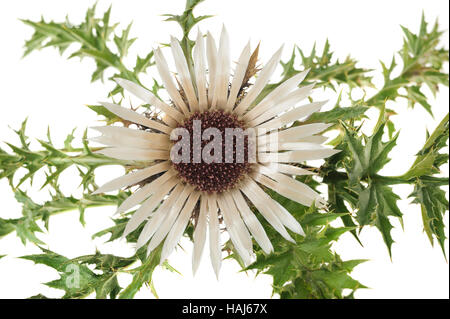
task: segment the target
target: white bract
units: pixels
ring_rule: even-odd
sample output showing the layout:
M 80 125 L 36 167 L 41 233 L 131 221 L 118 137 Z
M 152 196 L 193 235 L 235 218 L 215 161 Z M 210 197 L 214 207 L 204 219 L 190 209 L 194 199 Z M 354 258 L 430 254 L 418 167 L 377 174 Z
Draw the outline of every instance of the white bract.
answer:
M 209 236 L 210 257 L 215 271 L 218 276 L 222 258 L 220 228 L 226 229 L 236 250 L 246 265 L 251 263 L 253 256 L 252 237 L 266 254 L 272 253 L 273 248 L 264 229 L 249 206 L 252 206 L 287 240 L 294 241 L 287 230 L 304 235 L 301 225 L 286 209 L 268 195 L 263 188 L 267 187 L 287 198 L 307 206 L 314 204 L 322 208 L 327 203 L 313 189 L 292 177 L 313 173 L 297 166 L 300 162 L 328 157 L 338 152 L 320 145 L 325 139 L 319 134 L 330 125 L 319 123 L 286 127 L 291 123 L 301 120 L 320 110 L 324 102 L 299 105 L 312 91 L 313 85 L 298 87 L 306 76 L 308 71 L 297 74 L 277 87 L 259 102 L 254 103 L 269 81 L 280 61 L 282 47 L 277 51 L 260 71 L 253 84 L 243 83 L 251 58 L 250 43 L 243 49 L 232 72 L 231 68 L 230 47 L 228 35 L 224 27 L 218 46 L 209 32 L 205 39 L 199 31 L 193 53 L 193 65 L 189 66 L 178 40 L 172 38 L 170 45 L 177 72 L 176 76 L 171 73 L 165 58 L 159 48 L 155 50 L 155 61 L 165 88 L 172 99 L 167 104 L 146 89 L 126 79 L 116 79 L 117 83 L 126 90 L 161 111 L 162 117 L 152 119 L 116 104 L 102 103 L 104 107 L 127 122 L 137 124 L 136 128 L 110 126 L 94 128 L 102 134 L 94 140 L 105 145 L 98 153 L 118 159 L 148 162 L 148 167 L 115 179 L 100 187 L 95 193 L 107 192 L 139 184 L 139 188 L 118 207 L 118 212 L 124 212 L 134 207 L 140 206 L 129 220 L 123 235 L 127 236 L 145 222 L 137 243 L 137 249 L 147 244 L 147 253 L 151 252 L 162 243 L 161 263 L 167 258 L 176 246 L 190 221 L 195 227 L 194 235 L 193 272 L 197 270 L 205 242 Z M 174 165 L 170 157 L 170 150 L 174 144 L 169 137 L 173 130 L 186 124 L 194 114 L 207 118 L 214 115 L 235 121 L 244 127 L 258 129 L 257 143 L 256 162 L 249 164 L 234 177 L 226 179 L 235 166 L 228 163 L 216 163 L 184 164 L 183 168 Z M 208 171 L 209 165 L 216 165 L 214 174 Z M 201 173 L 195 168 L 188 165 L 200 165 Z M 227 186 L 221 187 L 221 181 L 228 181 Z

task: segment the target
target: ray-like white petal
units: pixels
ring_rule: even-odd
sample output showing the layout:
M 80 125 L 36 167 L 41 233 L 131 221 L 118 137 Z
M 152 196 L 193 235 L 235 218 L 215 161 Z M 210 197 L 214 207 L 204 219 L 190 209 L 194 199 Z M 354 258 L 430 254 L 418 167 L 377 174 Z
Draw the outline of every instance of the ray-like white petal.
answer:
M 147 217 L 151 215 L 153 211 L 170 191 L 179 181 L 174 178 L 158 188 L 149 199 L 147 199 L 131 217 L 126 226 L 124 232 L 123 237 L 125 237 L 137 228 Z
M 100 102 L 101 106 L 102 105 L 111 112 L 123 119 L 131 122 L 145 126 L 149 128 L 157 130 L 162 132 L 168 134 L 172 131 L 172 128 L 163 124 L 147 118 L 144 116 L 130 109 L 127 109 L 121 106 L 112 103 L 104 102 Z
M 254 178 L 256 181 L 280 194 L 301 204 L 309 207 L 314 201 L 312 198 L 302 193 L 295 194 L 285 186 L 261 174 L 255 174 Z
M 104 136 L 100 136 L 89 138 L 89 141 L 97 142 L 110 147 L 123 148 L 121 147 L 128 148 L 135 148 L 147 150 L 151 149 L 156 150 L 167 150 L 170 148 L 170 144 L 168 140 L 163 143 L 156 143 L 150 139 L 135 138 L 131 138 L 124 136 L 106 136 L 102 135 Z
M 184 116 L 178 111 L 173 107 L 165 103 L 155 96 L 152 92 L 133 82 L 125 79 L 118 78 L 113 79 L 123 88 L 131 93 L 143 101 L 147 103 L 156 107 L 174 119 L 179 123 L 183 120 Z
M 327 101 L 323 101 L 321 102 L 316 102 L 295 108 L 265 123 L 259 124 L 265 119 L 257 119 L 248 124 L 251 126 L 258 126 L 258 127 L 271 129 L 276 128 L 280 128 L 288 124 L 298 120 L 302 118 L 305 118 L 309 116 L 314 112 L 318 112 L 321 108 Z
M 168 66 L 163 54 L 159 48 L 154 50 L 155 61 L 158 71 L 161 77 L 163 83 L 170 96 L 175 104 L 179 109 L 185 116 L 189 115 L 189 111 L 178 90 L 174 82 Z
M 298 103 L 308 97 L 312 93 L 313 84 L 295 90 L 282 99 L 281 100 L 256 118 L 249 122 L 249 124 L 254 125 L 267 121 L 291 109 Z
M 303 162 L 309 160 L 314 160 L 323 159 L 331 156 L 340 152 L 340 150 L 323 148 L 325 149 L 313 150 L 294 151 L 290 151 L 279 153 L 258 153 L 258 160 L 263 163 L 271 162 L 288 163 L 298 163 Z
M 206 65 L 205 48 L 202 34 L 199 30 L 196 41 L 196 44 L 193 50 L 194 67 L 197 87 L 197 91 L 199 102 L 199 111 L 206 111 L 208 107 L 207 93 L 206 86 Z
M 298 234 L 304 234 L 303 230 L 301 226 L 295 218 L 285 209 L 274 200 L 269 200 L 266 204 L 272 211 L 275 214 L 282 224 L 292 231 Z M 262 178 L 265 178 L 265 176 L 261 176 Z
M 217 50 L 214 38 L 213 37 L 210 32 L 207 33 L 206 42 L 206 52 L 208 63 L 209 82 L 208 95 L 208 100 L 209 104 L 211 104 L 213 99 L 215 88 L 215 82 L 218 65 L 217 64 Z
M 298 151 L 303 150 L 307 151 L 314 150 L 321 150 L 326 149 L 325 147 L 321 145 L 316 143 L 304 142 L 285 142 L 281 141 L 283 142 L 278 142 L 276 146 L 278 151 L 285 150 Z M 263 145 L 258 148 L 258 152 L 262 153 L 263 152 L 272 151 L 271 147 L 275 146 L 273 145 Z
M 185 203 L 187 198 L 192 194 L 193 188 L 187 185 L 183 190 L 183 192 L 178 199 L 171 209 L 167 212 L 168 213 L 163 215 L 163 221 L 154 234 L 148 246 L 147 250 L 147 254 L 154 250 L 163 240 L 169 232 L 173 226 L 176 219 L 179 215 L 180 211 Z
M 254 119 L 265 112 L 284 99 L 287 95 L 289 93 L 302 82 L 308 73 L 309 69 L 293 76 L 289 79 L 284 82 L 276 88 L 270 93 L 259 103 L 256 106 L 243 116 L 243 120 L 249 121 Z
M 263 216 L 272 226 L 277 231 L 287 240 L 293 242 L 294 241 L 285 228 L 274 212 L 270 209 L 269 202 L 274 200 L 266 193 L 253 181 L 254 180 L 249 179 L 242 185 L 241 189 L 247 197 L 255 206 L 258 210 Z
M 298 139 L 297 138 L 297 142 L 302 142 L 319 144 L 323 144 L 324 142 L 328 140 L 329 139 L 325 136 L 319 135 L 313 135 L 311 136 L 306 137 Z
M 240 230 L 237 225 L 237 220 L 231 212 L 234 211 L 228 204 L 225 200 L 223 196 L 217 196 L 217 202 L 219 207 L 222 214 L 226 229 L 235 248 L 237 252 L 242 259 L 245 265 L 249 265 L 251 262 L 251 253 L 246 246 L 245 239 L 244 240 L 245 234 L 240 232 Z
M 169 126 L 173 128 L 177 127 L 179 123 L 176 120 L 164 113 L 160 114 L 157 115 L 161 117 L 161 120 Z
M 218 210 L 216 198 L 216 194 L 212 194 L 207 196 L 208 204 L 208 220 L 209 240 L 210 256 L 211 262 L 217 278 L 218 278 L 220 269 L 221 267 L 222 255 L 220 237 L 220 232 L 218 218 Z
M 241 87 L 248 65 L 251 56 L 250 41 L 244 48 L 241 54 L 237 63 L 236 68 L 234 73 L 229 96 L 227 101 L 226 110 L 232 110 L 236 102 L 237 96 Z
M 150 183 L 147 184 L 135 192 L 122 202 L 122 203 L 118 208 L 116 213 L 121 213 L 126 211 L 134 207 L 143 201 L 150 196 L 162 185 L 166 183 L 171 183 L 176 179 L 175 174 L 176 176 L 176 171 L 170 168 L 169 170 Z
M 319 206 L 322 207 L 325 201 L 314 191 L 307 187 L 302 183 L 299 182 L 295 184 L 287 183 L 281 183 L 261 174 L 257 173 L 254 176 L 255 180 L 263 185 L 272 189 L 276 192 L 283 196 L 288 198 L 308 207 L 315 203 Z
M 98 188 L 93 194 L 97 194 L 111 191 L 115 190 L 135 184 L 147 178 L 157 174 L 168 170 L 171 166 L 168 161 L 165 161 L 154 165 L 128 174 L 117 178 L 110 181 Z
M 266 136 L 258 136 L 258 145 L 264 145 L 268 143 L 273 143 L 274 141 L 281 142 L 295 142 L 301 139 L 321 132 L 325 130 L 333 124 L 317 123 L 313 123 L 311 124 L 307 124 L 293 127 L 277 132 L 271 133 Z
M 155 234 L 162 223 L 166 221 L 166 215 L 173 215 L 178 216 L 179 211 L 181 208 L 177 204 L 178 210 L 174 209 L 174 205 L 180 201 L 182 206 L 183 204 L 189 194 L 186 187 L 179 182 L 170 194 L 158 208 L 145 225 L 139 237 L 136 245 L 136 249 L 138 249 L 147 243 L 150 238 Z M 150 249 L 148 246 L 147 250 L 148 255 L 157 245 Z M 173 219 L 172 222 L 169 227 L 171 227 L 173 223 Z M 162 236 L 161 240 L 164 238 Z M 152 246 L 155 242 L 154 240 Z
M 206 236 L 207 226 L 207 217 L 208 213 L 207 206 L 207 198 L 203 195 L 200 200 L 200 207 L 199 214 L 195 228 L 193 236 L 194 245 L 193 249 L 192 260 L 192 266 L 193 274 L 195 274 L 198 268 L 204 248 Z
M 322 150 L 327 149 L 319 144 L 304 142 L 281 142 L 279 146 L 279 150 L 286 150 L 301 151 L 318 150 Z
M 163 263 L 171 253 L 179 241 L 192 215 L 193 210 L 198 201 L 200 196 L 200 192 L 194 191 L 189 197 L 187 201 L 174 224 L 167 237 L 165 241 L 162 249 L 160 263 Z
M 279 151 L 283 150 L 283 151 L 287 150 L 294 151 L 307 151 L 305 152 L 317 150 L 318 151 L 327 149 L 326 147 L 320 144 L 310 142 L 306 142 L 300 141 L 290 142 L 280 141 L 282 142 L 278 142 L 276 146 Z M 269 145 L 265 145 L 258 148 L 259 152 L 260 152 L 270 151 L 274 149 L 270 149 Z
M 139 161 L 165 160 L 170 159 L 169 151 L 161 150 L 150 150 L 140 149 L 125 147 L 109 147 L 111 148 L 106 148 L 93 152 L 95 153 L 122 160 Z
M 171 37 L 171 47 L 174 58 L 175 63 L 181 83 L 181 85 L 185 93 L 190 107 L 192 112 L 198 111 L 198 102 L 193 84 L 185 57 L 182 49 L 179 42 L 175 37 Z
M 298 221 L 279 203 L 275 201 L 274 200 L 274 204 L 279 208 L 277 217 L 278 216 L 279 218 L 287 228 L 294 232 L 303 236 L 305 236 L 305 233 L 302 227 Z
M 303 194 L 312 198 L 312 199 L 316 199 L 320 195 L 315 191 L 311 188 L 305 184 L 291 177 L 289 177 L 285 175 L 278 172 L 274 172 L 269 169 L 268 168 L 263 166 L 259 166 L 258 169 L 259 172 L 273 179 L 277 182 L 287 186 L 291 186 L 292 189 L 296 189 Z
M 229 38 L 225 26 L 224 26 L 222 30 L 219 47 L 217 59 L 217 63 L 216 80 L 214 88 L 214 93 L 212 103 L 212 107 L 225 108 L 227 102 L 228 94 L 229 79 L 230 65 L 230 53 Z
M 115 138 L 116 139 L 123 139 L 124 141 L 127 139 L 138 139 L 149 140 L 153 143 L 157 145 L 166 146 L 170 140 L 168 135 L 159 133 L 153 133 L 141 130 L 133 129 L 125 127 L 113 126 L 99 126 L 95 127 L 89 127 L 101 133 L 106 136 Z
M 231 194 L 239 210 L 246 225 L 253 236 L 264 252 L 268 254 L 273 251 L 273 247 L 264 229 L 256 217 L 250 209 L 244 198 L 239 190 L 233 190 Z
M 278 172 L 290 175 L 314 175 L 315 173 L 311 171 L 295 166 L 291 165 L 278 163 L 274 164 L 275 163 L 270 163 L 267 165 L 263 165 L 271 172 Z
M 228 213 L 231 218 L 231 221 L 238 232 L 239 236 L 240 237 L 245 249 L 248 251 L 249 256 L 251 256 L 253 251 L 253 247 L 251 238 L 250 234 L 245 225 L 242 219 L 234 201 L 230 193 L 223 193 L 223 197 L 229 209 L 230 209 Z
M 270 79 L 278 64 L 280 60 L 283 47 L 283 45 L 272 57 L 269 61 L 260 72 L 260 73 L 254 84 L 247 93 L 247 94 L 235 109 L 236 114 L 241 115 L 251 106 L 251 104 L 261 92 Z

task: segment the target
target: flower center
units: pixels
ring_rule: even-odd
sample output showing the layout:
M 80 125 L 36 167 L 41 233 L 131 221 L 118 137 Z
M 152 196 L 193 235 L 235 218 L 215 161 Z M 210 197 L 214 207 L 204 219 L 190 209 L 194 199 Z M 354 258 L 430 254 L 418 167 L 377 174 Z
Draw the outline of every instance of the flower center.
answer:
M 174 145 L 183 143 L 184 147 L 177 148 L 176 154 L 184 158 L 182 161 L 172 161 L 174 167 L 178 172 L 180 177 L 190 184 L 194 186 L 199 190 L 211 193 L 216 192 L 220 193 L 234 187 L 243 176 L 250 171 L 250 167 L 248 149 L 248 137 L 245 133 L 245 127 L 243 122 L 238 120 L 236 115 L 225 112 L 221 110 L 211 110 L 213 111 L 196 112 L 181 125 L 177 128 L 184 130 L 185 136 L 179 136 Z M 189 153 L 189 156 L 182 156 L 183 151 Z

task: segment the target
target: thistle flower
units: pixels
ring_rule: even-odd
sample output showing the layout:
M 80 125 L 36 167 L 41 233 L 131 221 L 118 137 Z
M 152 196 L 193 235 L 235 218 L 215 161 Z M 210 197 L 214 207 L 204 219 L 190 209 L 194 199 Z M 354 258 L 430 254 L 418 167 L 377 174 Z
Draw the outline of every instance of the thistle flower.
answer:
M 145 88 L 124 79 L 115 79 L 119 85 L 162 112 L 162 116 L 152 118 L 115 104 L 101 103 L 110 111 L 129 123 L 136 124 L 136 129 L 129 127 L 108 126 L 95 128 L 103 134 L 94 140 L 108 146 L 97 152 L 117 159 L 145 161 L 149 166 L 113 180 L 99 188 L 96 194 L 134 185 L 141 186 L 119 206 L 118 211 L 123 212 L 140 205 L 129 221 L 124 232 L 124 237 L 145 223 L 137 242 L 137 249 L 147 244 L 147 253 L 151 252 L 164 241 L 161 254 L 161 263 L 173 251 L 190 221 L 195 225 L 194 237 L 193 272 L 197 270 L 208 232 L 211 261 L 218 276 L 222 257 L 220 238 L 221 228 L 227 231 L 236 250 L 246 265 L 251 263 L 253 252 L 252 236 L 266 254 L 273 252 L 273 246 L 251 207 L 256 209 L 286 240 L 294 242 L 287 230 L 304 235 L 301 225 L 288 211 L 266 193 L 265 187 L 301 204 L 323 206 L 327 203 L 315 191 L 293 177 L 313 173 L 298 166 L 300 162 L 328 157 L 338 151 L 320 146 L 326 139 L 318 134 L 327 128 L 328 124 L 318 123 L 300 125 L 298 121 L 319 110 L 325 102 L 297 105 L 311 94 L 314 85 L 299 87 L 308 71 L 294 75 L 256 103 L 258 98 L 274 72 L 280 60 L 282 48 L 278 50 L 260 71 L 256 66 L 259 46 L 252 52 L 249 44 L 242 50 L 232 76 L 228 33 L 223 28 L 218 49 L 210 32 L 205 39 L 199 31 L 193 51 L 193 64 L 186 60 L 179 42 L 172 37 L 170 46 L 175 62 L 177 75 L 173 76 L 160 49 L 155 50 L 156 65 L 171 101 L 166 104 Z M 224 147 L 229 129 L 234 129 L 242 133 L 254 129 L 253 139 L 247 134 L 240 140 L 238 135 L 231 137 L 232 149 Z M 188 161 L 175 160 L 180 151 L 187 154 Z M 187 133 L 182 138 L 174 133 L 181 130 Z M 258 73 L 254 83 L 250 83 L 251 78 Z M 217 148 L 211 141 L 220 142 Z M 214 157 L 212 161 L 207 159 L 209 155 Z M 255 157 L 249 156 L 253 149 Z

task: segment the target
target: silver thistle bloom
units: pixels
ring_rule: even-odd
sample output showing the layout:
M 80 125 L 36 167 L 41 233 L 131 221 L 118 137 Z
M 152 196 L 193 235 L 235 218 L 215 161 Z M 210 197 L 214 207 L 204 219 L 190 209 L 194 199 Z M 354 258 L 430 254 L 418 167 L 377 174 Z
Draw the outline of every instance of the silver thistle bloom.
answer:
M 224 227 L 240 257 L 247 265 L 251 263 L 253 255 L 252 236 L 265 253 L 272 253 L 273 247 L 264 229 L 250 208 L 252 206 L 288 241 L 293 241 L 287 230 L 304 235 L 301 225 L 286 209 L 268 195 L 263 188 L 268 188 L 298 203 L 309 206 L 313 204 L 322 207 L 327 203 L 315 191 L 293 177 L 312 173 L 295 165 L 303 161 L 326 158 L 338 152 L 320 145 L 327 139 L 318 134 L 327 128 L 328 124 L 318 123 L 293 126 L 289 124 L 307 117 L 321 108 L 325 102 L 297 105 L 311 94 L 314 85 L 299 87 L 308 71 L 297 74 L 280 85 L 256 104 L 255 101 L 269 81 L 280 60 L 282 48 L 277 51 L 260 71 L 255 66 L 258 48 L 252 53 L 249 44 L 242 50 L 232 76 L 228 33 L 223 28 L 218 49 L 210 32 L 205 39 L 199 31 L 193 51 L 193 64 L 190 69 L 178 40 L 172 38 L 170 47 L 175 61 L 177 76 L 171 74 L 165 58 L 159 48 L 155 50 L 156 65 L 171 101 L 166 104 L 145 88 L 124 79 L 116 79 L 117 83 L 125 89 L 162 112 L 161 118 L 151 118 L 116 104 L 102 103 L 107 109 L 126 121 L 137 125 L 135 129 L 128 127 L 108 126 L 95 128 L 103 134 L 94 140 L 108 146 L 97 152 L 114 158 L 147 162 L 149 166 L 113 180 L 99 188 L 96 193 L 106 192 L 139 184 L 140 188 L 121 204 L 117 211 L 123 212 L 140 205 L 129 221 L 124 232 L 124 237 L 145 223 L 137 243 L 137 249 L 147 244 L 147 253 L 151 252 L 164 241 L 161 254 L 161 263 L 167 258 L 176 246 L 189 222 L 195 225 L 194 237 L 193 272 L 197 270 L 208 232 L 211 262 L 218 277 L 222 258 L 220 228 Z M 222 145 L 228 128 L 244 130 L 254 129 L 254 138 L 245 137 L 239 151 L 236 141 L 232 139 L 232 153 Z M 172 150 L 175 145 L 186 147 L 190 161 L 175 162 Z M 208 162 L 198 150 L 205 150 L 213 139 L 222 143 L 217 147 L 210 147 L 216 159 Z M 185 129 L 189 143 L 181 144 L 179 139 L 172 139 L 176 129 Z M 255 152 L 254 160 L 245 155 L 238 161 L 238 152 L 245 153 L 251 149 Z M 248 81 L 258 72 L 258 76 L 252 85 Z M 204 137 L 208 130 L 215 130 L 215 134 Z M 200 120 L 199 127 L 194 126 Z

